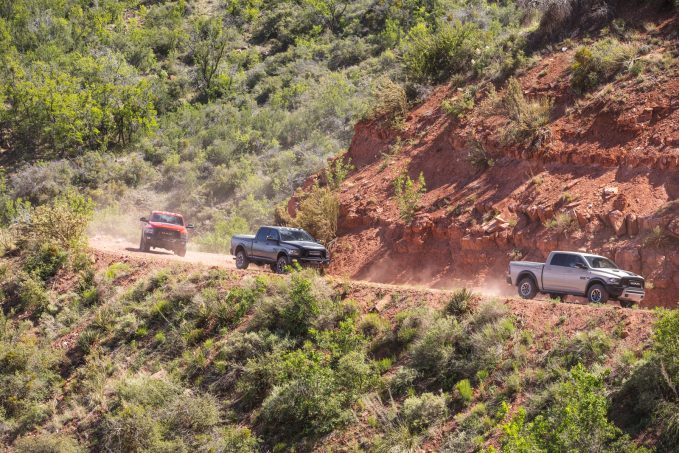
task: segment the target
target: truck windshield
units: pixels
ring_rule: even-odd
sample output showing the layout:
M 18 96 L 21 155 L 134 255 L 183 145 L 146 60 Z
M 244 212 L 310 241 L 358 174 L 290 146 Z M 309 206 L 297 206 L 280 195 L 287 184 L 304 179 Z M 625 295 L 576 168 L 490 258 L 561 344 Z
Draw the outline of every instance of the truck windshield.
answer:
M 153 213 L 150 220 L 152 222 L 163 223 L 183 226 L 183 219 L 180 217 L 167 214 Z
M 304 230 L 283 229 L 279 230 L 280 236 L 281 241 L 308 241 L 315 242 L 314 238 L 305 231 Z
M 600 269 L 618 269 L 618 267 L 615 263 L 610 260 L 606 258 L 594 256 L 585 256 L 585 257 L 591 268 Z

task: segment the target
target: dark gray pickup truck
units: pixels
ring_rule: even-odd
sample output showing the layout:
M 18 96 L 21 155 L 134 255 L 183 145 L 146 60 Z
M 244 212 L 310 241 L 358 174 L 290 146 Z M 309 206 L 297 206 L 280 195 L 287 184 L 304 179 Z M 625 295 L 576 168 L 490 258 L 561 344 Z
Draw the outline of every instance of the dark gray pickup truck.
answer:
M 308 233 L 302 229 L 273 226 L 262 226 L 255 235 L 236 235 L 232 237 L 230 250 L 235 259 L 237 269 L 246 269 L 250 263 L 261 265 L 268 264 L 275 273 L 284 273 L 291 263 L 296 262 L 304 266 L 311 266 L 321 268 L 326 267 L 330 261 L 329 253 L 323 245 L 319 243 Z

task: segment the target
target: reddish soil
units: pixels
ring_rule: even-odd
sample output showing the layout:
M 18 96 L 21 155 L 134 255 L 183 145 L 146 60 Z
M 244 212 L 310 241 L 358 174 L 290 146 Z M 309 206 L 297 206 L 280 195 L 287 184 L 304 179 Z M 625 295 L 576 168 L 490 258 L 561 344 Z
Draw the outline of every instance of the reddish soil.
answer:
M 664 58 L 666 65 L 637 77 L 627 73 L 585 95 L 577 95 L 570 86 L 569 68 L 577 45 L 547 53 L 517 77 L 527 98 L 549 97 L 555 102 L 544 145 L 532 150 L 526 146 L 507 145 L 503 137 L 510 121 L 499 109 L 482 111 L 487 89 L 479 89 L 475 108 L 460 121 L 444 113 L 440 102 L 462 95 L 450 86 L 439 86 L 425 102 L 411 110 L 403 128 L 395 131 L 384 121 L 358 123 L 348 155 L 357 168 L 340 187 L 339 236 L 333 247 L 332 273 L 347 278 L 397 284 L 420 284 L 444 289 L 467 285 L 490 288 L 493 292 L 514 291 L 503 283 L 508 262 L 513 259 L 543 260 L 552 249 L 585 250 L 610 256 L 622 267 L 641 274 L 650 282 L 645 306 L 676 307 L 679 299 L 679 203 L 674 203 L 679 197 L 679 82 L 675 31 L 677 19 L 673 16 L 659 18 L 643 32 L 650 49 L 639 58 L 656 68 Z M 427 188 L 412 223 L 401 221 L 393 194 L 393 180 L 404 170 L 414 180 L 422 172 Z M 467 160 L 471 142 L 479 142 L 494 159 L 494 166 L 480 171 Z M 573 228 L 562 234 L 544 224 L 556 219 L 572 218 Z M 504 99 L 505 85 L 496 88 L 500 99 Z

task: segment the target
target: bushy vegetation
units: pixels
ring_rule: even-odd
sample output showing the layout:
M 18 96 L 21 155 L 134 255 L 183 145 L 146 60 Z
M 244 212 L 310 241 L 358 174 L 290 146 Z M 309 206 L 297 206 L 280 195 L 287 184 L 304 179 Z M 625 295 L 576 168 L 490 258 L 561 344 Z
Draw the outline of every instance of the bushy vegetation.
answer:
M 512 78 L 508 84 L 506 96 L 504 100 L 504 107 L 510 120 L 509 126 L 505 134 L 505 139 L 510 142 L 527 145 L 531 148 L 538 148 L 549 139 L 549 129 L 545 127 L 549 123 L 552 106 L 552 101 L 544 98 L 533 100 L 526 99 L 519 83 L 516 79 Z
M 400 218 L 407 223 L 411 223 L 413 219 L 422 195 L 426 192 L 426 183 L 422 172 L 416 181 L 412 180 L 405 171 L 397 177 L 393 182 L 394 194 L 399 211 Z
M 590 46 L 584 46 L 579 48 L 576 53 L 571 68 L 571 83 L 574 89 L 584 92 L 594 88 L 608 81 L 625 68 L 630 66 L 637 52 L 636 48 L 633 44 L 623 43 L 614 38 L 607 38 L 596 42 Z
M 603 367 L 614 349 L 614 339 L 598 328 L 553 341 L 541 354 L 529 355 L 535 340 L 499 301 L 484 301 L 467 290 L 454 291 L 439 309 L 416 305 L 389 317 L 374 313 L 363 314 L 341 287 L 333 287 L 312 272 L 294 272 L 287 277 L 260 276 L 237 280 L 226 271 L 210 270 L 193 273 L 159 271 L 127 288 L 120 287 L 120 277 L 133 274 L 135 264 L 111 263 L 96 271 L 88 261 L 78 258 L 78 248 L 65 248 L 56 253 L 50 247 L 24 251 L 3 270 L 0 327 L 0 408 L 3 442 L 21 452 L 39 448 L 45 451 L 258 451 L 317 448 L 321 439 L 342 439 L 344 430 L 365 429 L 364 446 L 375 451 L 419 448 L 426 441 L 439 442 L 443 450 L 484 449 L 488 439 L 500 432 L 503 451 L 641 451 L 629 439 L 643 429 L 659 432 L 659 452 L 676 444 L 676 312 L 661 312 L 648 354 L 608 373 Z M 53 266 L 69 267 L 69 290 L 59 293 L 43 282 L 54 282 Z M 518 394 L 526 408 L 510 409 Z M 78 436 L 70 435 L 63 426 L 78 426 Z M 454 431 L 440 433 L 454 417 Z M 15 270 L 24 276 L 18 283 L 12 277 Z M 633 414 L 629 419 L 618 419 L 621 413 Z
M 65 0 L 56 4 L 40 0 L 18 0 L 0 9 L 0 85 L 2 148 L 9 150 L 12 172 L 5 190 L 10 199 L 24 199 L 38 206 L 77 187 L 97 203 L 96 231 L 136 239 L 135 220 L 154 207 L 181 212 L 198 226 L 196 239 L 204 250 L 224 251 L 231 235 L 275 220 L 275 207 L 349 145 L 355 122 L 362 118 L 387 118 L 399 128 L 410 104 L 428 92 L 428 84 L 480 75 L 494 79 L 510 75 L 523 60 L 523 28 L 530 11 L 513 3 L 471 3 L 459 0 L 410 0 L 403 2 L 304 0 L 229 1 L 217 6 L 182 0 L 143 2 L 136 0 L 107 0 L 93 5 L 83 0 Z

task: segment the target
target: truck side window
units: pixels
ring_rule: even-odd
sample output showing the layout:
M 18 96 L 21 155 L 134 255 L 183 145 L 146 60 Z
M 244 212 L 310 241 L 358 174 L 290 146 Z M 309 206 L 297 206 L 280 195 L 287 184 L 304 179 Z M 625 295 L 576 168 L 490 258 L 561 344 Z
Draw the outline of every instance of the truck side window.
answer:
M 555 254 L 552 259 L 550 263 L 551 265 L 556 266 L 569 267 L 569 255 L 565 254 Z
M 266 238 L 269 232 L 269 230 L 270 229 L 262 227 L 264 228 L 260 228 L 256 236 L 255 240 L 259 242 L 265 242 L 266 240 Z

